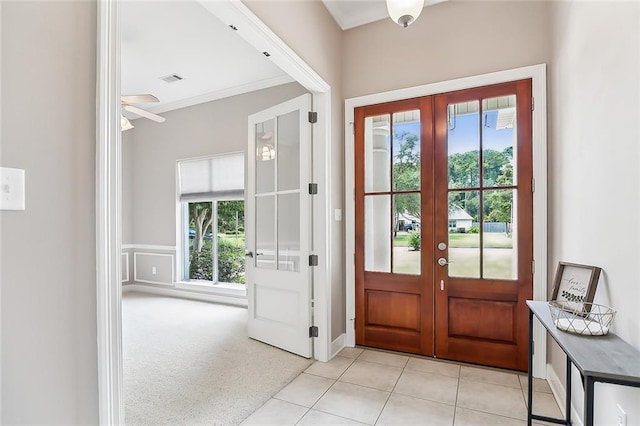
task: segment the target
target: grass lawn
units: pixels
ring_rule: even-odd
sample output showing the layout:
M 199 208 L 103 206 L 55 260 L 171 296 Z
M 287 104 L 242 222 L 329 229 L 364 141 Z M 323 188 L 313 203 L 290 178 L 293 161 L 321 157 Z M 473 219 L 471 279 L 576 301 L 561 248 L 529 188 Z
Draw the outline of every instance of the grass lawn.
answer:
M 479 234 L 449 233 L 449 246 L 452 248 L 475 248 L 479 247 Z M 512 239 L 503 233 L 491 233 L 485 232 L 483 237 L 484 247 L 487 248 L 513 248 Z

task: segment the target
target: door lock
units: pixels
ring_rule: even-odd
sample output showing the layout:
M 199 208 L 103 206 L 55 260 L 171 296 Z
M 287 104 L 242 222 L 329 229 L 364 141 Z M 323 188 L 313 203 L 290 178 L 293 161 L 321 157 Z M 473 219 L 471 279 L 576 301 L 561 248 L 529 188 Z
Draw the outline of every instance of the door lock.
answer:
M 450 261 L 446 261 L 448 260 L 444 258 L 444 257 L 442 257 L 438 259 L 437 263 L 441 266 L 445 266 L 450 264 L 454 262 Z

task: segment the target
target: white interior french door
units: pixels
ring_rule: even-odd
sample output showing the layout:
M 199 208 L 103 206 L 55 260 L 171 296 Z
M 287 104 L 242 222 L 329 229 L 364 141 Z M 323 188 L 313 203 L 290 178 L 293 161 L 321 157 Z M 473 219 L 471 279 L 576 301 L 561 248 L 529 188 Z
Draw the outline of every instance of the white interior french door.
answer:
M 312 95 L 306 94 L 250 116 L 248 120 L 248 143 L 246 213 L 246 244 L 247 250 L 246 277 L 248 301 L 248 335 L 252 338 L 308 358 L 312 353 L 312 341 L 308 334 L 311 323 L 311 284 L 309 263 L 311 226 L 311 202 L 307 184 L 311 181 L 311 129 L 308 119 Z

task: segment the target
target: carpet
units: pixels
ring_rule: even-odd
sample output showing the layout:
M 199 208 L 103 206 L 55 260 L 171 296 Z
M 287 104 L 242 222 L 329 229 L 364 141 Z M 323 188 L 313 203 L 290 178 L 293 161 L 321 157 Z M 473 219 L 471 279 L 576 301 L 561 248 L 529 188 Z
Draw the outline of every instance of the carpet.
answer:
M 237 425 L 309 366 L 312 361 L 247 338 L 247 310 L 243 308 L 132 292 L 122 295 L 125 419 L 127 425 Z

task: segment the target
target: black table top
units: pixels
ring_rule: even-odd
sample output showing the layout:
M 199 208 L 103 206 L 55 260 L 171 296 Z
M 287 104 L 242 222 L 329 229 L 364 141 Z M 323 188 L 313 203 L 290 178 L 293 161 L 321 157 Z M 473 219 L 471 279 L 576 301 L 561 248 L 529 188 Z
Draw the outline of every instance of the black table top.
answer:
M 624 381 L 631 385 L 640 387 L 640 351 L 611 332 L 604 336 L 591 336 L 579 335 L 563 331 L 555 327 L 551 315 L 548 303 L 543 301 L 530 301 L 526 302 L 530 310 L 569 357 L 573 363 L 583 375 L 604 379 L 608 381 Z

